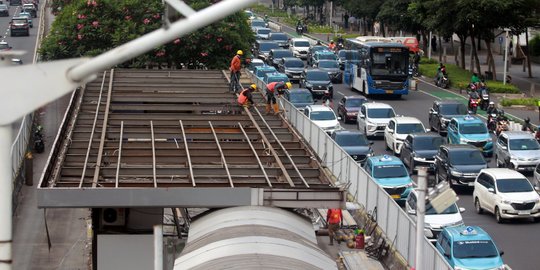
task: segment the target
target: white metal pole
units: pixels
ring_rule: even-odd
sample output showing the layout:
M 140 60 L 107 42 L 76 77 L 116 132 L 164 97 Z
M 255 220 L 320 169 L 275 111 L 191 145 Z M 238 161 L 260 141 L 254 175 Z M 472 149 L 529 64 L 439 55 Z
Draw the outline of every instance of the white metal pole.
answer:
M 505 39 L 505 47 L 504 62 L 503 79 L 503 85 L 507 84 L 506 83 L 507 70 L 508 58 L 509 37 L 509 32 L 510 31 L 506 30 Z
M 432 49 L 431 42 L 432 37 L 432 33 L 431 30 L 429 34 L 428 47 L 428 58 L 431 59 L 431 53 Z
M 154 270 L 163 270 L 163 232 L 162 225 L 160 224 L 158 225 L 154 225 Z
M 177 38 L 185 35 L 221 19 L 255 3 L 255 0 L 226 0 L 213 5 L 181 20 L 173 23 L 167 28 L 163 27 L 111 50 L 93 58 L 89 61 L 74 67 L 67 74 L 70 79 L 76 82 L 82 81 L 89 76 L 97 73 L 117 64 L 119 64 L 149 51 L 156 47 L 172 41 Z
M 424 229 L 425 219 L 424 221 L 425 213 L 426 198 L 427 180 L 427 169 L 421 166 L 418 170 L 418 185 L 417 192 L 418 196 L 417 205 L 416 216 L 417 214 L 416 246 L 415 270 L 423 270 L 423 255 Z
M 1 220 L 0 229 L 0 270 L 12 270 L 12 203 L 13 181 L 11 170 L 12 170 L 11 166 L 12 162 L 10 154 L 10 151 L 12 139 L 12 129 L 11 125 L 2 125 L 0 128 L 0 222 Z

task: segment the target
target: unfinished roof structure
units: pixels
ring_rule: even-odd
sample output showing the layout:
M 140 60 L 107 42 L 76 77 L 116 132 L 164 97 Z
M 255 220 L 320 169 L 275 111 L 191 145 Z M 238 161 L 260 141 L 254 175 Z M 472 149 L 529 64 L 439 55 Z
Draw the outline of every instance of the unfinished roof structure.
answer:
M 248 110 L 238 106 L 234 95 L 229 92 L 226 76 L 222 71 L 187 71 L 131 70 L 113 69 L 100 74 L 96 80 L 75 91 L 52 150 L 38 189 L 38 206 L 43 207 L 216 207 L 247 205 L 269 205 L 281 207 L 341 207 L 345 201 L 343 191 L 335 187 L 316 157 L 292 127 L 280 115 L 265 115 L 256 108 Z M 262 95 L 256 93 L 256 97 L 262 105 Z

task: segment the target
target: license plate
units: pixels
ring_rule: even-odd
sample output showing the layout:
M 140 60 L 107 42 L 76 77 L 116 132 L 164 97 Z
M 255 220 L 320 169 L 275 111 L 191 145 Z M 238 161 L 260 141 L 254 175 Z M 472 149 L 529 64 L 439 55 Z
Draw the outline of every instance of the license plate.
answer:
M 396 199 L 400 199 L 401 197 L 401 195 L 397 194 L 393 195 L 391 195 L 391 198 Z
M 300 78 L 300 76 L 298 75 L 294 75 L 291 77 L 296 78 Z
M 391 94 L 394 92 L 391 90 L 386 90 L 386 92 L 385 90 L 386 94 Z
M 468 186 L 474 186 L 474 182 L 470 182 L 469 181 Z
M 530 215 L 531 212 L 529 211 L 518 211 L 518 215 Z

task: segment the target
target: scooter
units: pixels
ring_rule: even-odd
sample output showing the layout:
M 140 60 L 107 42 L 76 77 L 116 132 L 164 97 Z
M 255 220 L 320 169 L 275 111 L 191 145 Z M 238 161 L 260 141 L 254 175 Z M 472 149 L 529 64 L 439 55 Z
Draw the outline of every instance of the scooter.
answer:
M 472 114 L 476 114 L 477 113 L 477 109 L 480 101 L 482 99 L 474 99 L 470 98 L 469 101 L 469 108 L 468 108 L 469 110 Z
M 297 25 L 296 28 L 296 32 L 298 35 L 302 35 L 303 33 L 303 32 L 304 29 L 302 25 Z
M 488 116 L 487 127 L 489 131 L 495 133 L 495 132 L 497 128 L 498 123 L 497 122 L 497 114 L 495 113 L 492 113 L 488 114 Z
M 480 108 L 485 111 L 486 111 L 489 105 L 490 99 L 490 97 L 487 91 L 483 91 L 481 90 L 482 93 L 481 98 Z

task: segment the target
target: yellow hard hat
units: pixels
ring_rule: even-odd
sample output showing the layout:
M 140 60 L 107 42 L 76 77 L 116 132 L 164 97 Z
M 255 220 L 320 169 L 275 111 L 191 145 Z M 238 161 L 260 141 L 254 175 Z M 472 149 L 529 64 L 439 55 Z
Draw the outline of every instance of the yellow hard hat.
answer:
M 254 90 L 258 89 L 257 88 L 257 85 L 255 84 L 251 84 L 250 87 L 251 88 Z
M 237 53 L 237 55 L 243 55 L 243 51 L 242 50 L 238 50 Z
M 292 84 L 290 82 L 286 82 L 285 84 L 288 89 L 291 89 L 292 88 Z

